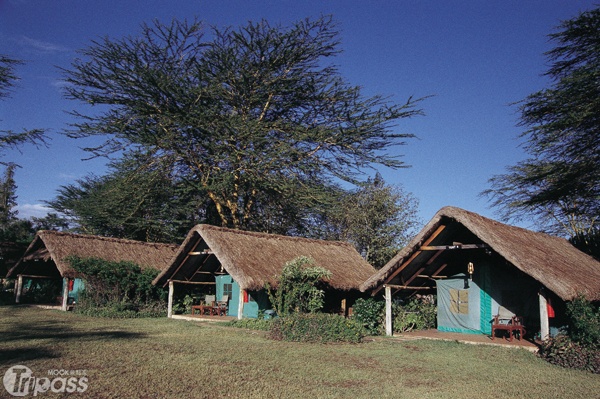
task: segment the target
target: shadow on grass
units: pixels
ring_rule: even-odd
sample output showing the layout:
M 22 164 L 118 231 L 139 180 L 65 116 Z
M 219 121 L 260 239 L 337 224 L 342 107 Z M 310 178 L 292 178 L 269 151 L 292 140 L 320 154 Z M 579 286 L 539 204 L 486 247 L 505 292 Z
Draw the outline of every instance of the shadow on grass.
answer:
M 27 309 L 19 314 L 0 318 L 0 363 L 41 359 L 46 358 L 57 358 L 61 356 L 61 347 L 68 345 L 70 341 L 103 341 L 126 340 L 145 338 L 147 334 L 114 329 L 113 326 L 88 328 L 88 326 L 78 327 L 76 319 L 65 319 L 53 320 L 54 315 L 50 314 L 46 317 L 37 317 L 30 319 L 25 318 Z
M 4 362 L 11 363 L 18 363 L 26 361 L 41 359 L 52 359 L 60 357 L 60 355 L 54 351 L 43 348 L 20 348 L 18 349 L 0 349 L 0 363 Z

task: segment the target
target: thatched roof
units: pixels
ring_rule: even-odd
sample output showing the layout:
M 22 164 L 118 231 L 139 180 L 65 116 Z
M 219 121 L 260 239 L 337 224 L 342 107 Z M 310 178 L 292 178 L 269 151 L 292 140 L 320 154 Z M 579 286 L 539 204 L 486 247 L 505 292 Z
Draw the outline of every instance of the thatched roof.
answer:
M 564 300 L 569 300 L 581 293 L 591 300 L 600 300 L 600 262 L 575 248 L 565 239 L 501 223 L 455 207 L 443 207 L 413 240 L 380 270 L 361 285 L 361 291 L 372 290 L 386 283 L 392 277 L 407 281 L 416 273 L 427 273 L 430 266 L 435 265 L 434 251 L 422 251 L 423 246 L 452 245 L 456 240 L 465 243 L 464 238 L 487 246 L 511 264 L 543 285 Z
M 150 243 L 131 240 L 111 238 L 89 235 L 83 235 L 52 231 L 38 231 L 35 238 L 17 264 L 9 271 L 8 276 L 13 277 L 19 274 L 31 274 L 38 275 L 49 272 L 52 267 L 47 262 L 51 261 L 55 264 L 61 277 L 75 277 L 76 273 L 65 259 L 71 256 L 75 256 L 83 258 L 95 257 L 114 262 L 125 261 L 131 261 L 143 268 L 151 268 L 161 271 L 168 265 L 179 247 L 176 245 L 156 243 Z
M 219 271 L 221 267 L 239 284 L 242 289 L 257 290 L 263 288 L 266 283 L 275 284 L 284 264 L 300 256 L 312 257 L 317 265 L 330 271 L 332 275 L 328 283 L 333 289 L 346 290 L 357 289 L 361 283 L 374 273 L 375 269 L 362 258 L 351 244 L 334 241 L 326 241 L 261 233 L 240 231 L 207 225 L 197 225 L 188 234 L 172 264 L 154 280 L 154 284 L 165 285 L 170 278 L 174 280 L 207 281 L 211 276 L 202 273 Z

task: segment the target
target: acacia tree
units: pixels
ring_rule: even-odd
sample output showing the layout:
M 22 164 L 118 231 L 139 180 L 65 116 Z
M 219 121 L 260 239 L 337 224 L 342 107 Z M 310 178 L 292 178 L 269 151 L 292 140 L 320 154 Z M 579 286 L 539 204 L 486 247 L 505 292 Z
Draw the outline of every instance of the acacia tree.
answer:
M 107 38 L 95 42 L 81 52 L 85 59 L 74 60 L 71 69 L 63 69 L 67 83 L 67 98 L 102 106 L 100 111 L 87 114 L 73 113 L 82 119 L 69 133 L 71 137 L 109 136 L 104 145 L 87 150 L 99 156 L 142 149 L 150 155 L 149 161 L 170 168 L 171 174 L 202 190 L 213 202 L 223 226 L 247 228 L 260 210 L 276 214 L 282 202 L 268 202 L 279 197 L 314 200 L 323 190 L 314 190 L 330 183 L 333 178 L 357 182 L 365 168 L 378 164 L 393 168 L 405 166 L 398 157 L 385 152 L 392 146 L 404 144 L 412 135 L 396 132 L 393 128 L 397 121 L 420 113 L 412 99 L 398 106 L 382 96 L 364 97 L 359 88 L 346 83 L 330 60 L 339 53 L 338 32 L 331 18 L 300 21 L 287 28 L 271 25 L 267 22 L 249 23 L 241 28 L 211 29 L 210 40 L 205 40 L 201 23 L 173 21 L 169 26 L 158 22 L 142 26 L 142 36 L 113 40 Z
M 147 163 L 144 154 L 138 154 L 134 158 L 130 154 L 127 158 L 111 164 L 111 172 L 105 176 L 90 175 L 72 184 L 61 187 L 55 199 L 47 204 L 66 217 L 75 230 L 86 233 L 153 242 L 167 242 L 180 243 L 191 227 L 198 223 L 214 223 L 218 221 L 200 193 L 177 181 L 165 170 Z
M 551 87 L 532 94 L 519 104 L 520 126 L 527 127 L 522 136 L 527 139 L 525 147 L 531 158 L 508 168 L 507 173 L 495 176 L 490 180 L 491 188 L 485 192 L 500 209 L 505 219 L 524 219 L 532 215 L 542 228 L 552 233 L 574 237 L 586 237 L 598 229 L 600 210 L 600 87 L 600 9 L 594 9 L 562 23 L 556 32 L 548 36 L 557 45 L 546 54 L 551 64 L 546 74 L 553 82 Z
M 24 130 L 23 132 L 15 132 L 11 130 L 0 130 L 0 155 L 5 150 L 9 148 L 17 149 L 24 144 L 46 145 L 46 139 L 43 129 Z M 17 80 L 19 79 L 15 72 L 15 67 L 24 63 L 19 60 L 13 59 L 5 55 L 0 54 L 0 99 L 4 99 L 8 98 Z M 6 162 L 0 161 L 0 164 L 8 165 Z
M 331 208 L 323 224 L 330 230 L 325 234 L 327 238 L 351 242 L 368 262 L 377 268 L 384 266 L 402 247 L 408 243 L 418 222 L 418 201 L 409 193 L 404 192 L 401 187 L 386 185 L 380 174 L 376 174 L 375 179 L 370 179 L 356 190 L 341 192 L 338 198 L 339 205 Z

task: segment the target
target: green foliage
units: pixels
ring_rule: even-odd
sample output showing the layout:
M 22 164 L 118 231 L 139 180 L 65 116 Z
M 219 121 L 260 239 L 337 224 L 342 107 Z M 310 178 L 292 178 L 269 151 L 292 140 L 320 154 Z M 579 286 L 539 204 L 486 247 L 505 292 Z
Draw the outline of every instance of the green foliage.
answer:
M 280 317 L 272 320 L 270 332 L 270 337 L 275 340 L 325 343 L 338 342 L 357 343 L 361 342 L 364 336 L 364 330 L 360 323 L 352 319 L 348 319 L 338 315 L 318 313 L 311 314 L 295 313 L 285 317 Z
M 68 261 L 73 268 L 82 275 L 86 286 L 75 308 L 78 312 L 91 315 L 103 315 L 107 317 L 135 317 L 158 316 L 166 314 L 164 308 L 165 291 L 151 284 L 159 271 L 151 269 L 142 269 L 134 263 L 125 261 L 119 262 L 112 262 L 97 258 L 90 258 L 68 257 Z
M 385 302 L 371 298 L 366 299 L 360 298 L 357 299 L 352 308 L 352 318 L 363 327 L 367 335 L 380 335 L 381 331 L 382 321 L 385 317 Z
M 400 333 L 415 330 L 431 329 L 436 327 L 437 317 L 437 308 L 434 303 L 434 302 L 427 299 L 413 299 L 408 302 L 403 304 L 393 304 L 392 308 L 393 320 L 393 330 Z
M 42 129 L 25 130 L 22 132 L 15 132 L 8 130 L 4 130 L 0 129 L 0 155 L 2 155 L 4 150 L 8 148 L 19 148 L 22 144 L 46 145 L 46 138 Z M 14 59 L 0 53 L 0 100 L 10 97 L 11 91 L 15 83 L 19 78 L 15 72 L 15 68 L 24 62 Z M 0 163 L 7 166 L 16 165 L 14 163 L 0 161 Z
M 152 242 L 166 242 L 180 243 L 192 226 L 199 223 L 218 222 L 217 218 L 211 220 L 205 199 L 200 191 L 178 181 L 162 168 L 146 165 L 144 156 L 140 154 L 130 155 L 126 158 L 111 164 L 110 174 L 102 177 L 89 176 L 79 180 L 74 184 L 60 187 L 56 198 L 47 204 L 54 209 L 67 216 L 71 222 L 77 226 L 76 230 L 90 234 L 103 235 Z
M 4 175 L 0 181 L 0 241 L 4 242 L 23 243 L 30 243 L 35 234 L 31 221 L 22 220 L 17 218 L 18 212 L 15 208 L 17 205 L 17 197 L 16 192 L 17 186 L 14 179 L 14 175 L 17 165 L 9 162 L 6 166 Z
M 381 96 L 364 96 L 359 87 L 348 84 L 331 61 L 339 52 L 339 33 L 330 16 L 315 20 L 305 19 L 288 27 L 272 26 L 266 21 L 250 22 L 239 28 L 212 29 L 209 40 L 204 38 L 203 26 L 198 21 L 144 24 L 140 35 L 116 40 L 107 38 L 92 43 L 65 73 L 67 97 L 89 105 L 100 105 L 101 109 L 79 114 L 81 121 L 73 126 L 70 137 L 109 136 L 104 145 L 89 150 L 95 155 L 127 154 L 134 149 L 149 154 L 145 165 L 159 165 L 192 189 L 202 191 L 212 202 L 222 225 L 237 228 L 252 227 L 252 222 L 263 218 L 275 222 L 286 212 L 302 211 L 306 204 L 314 204 L 321 189 L 335 179 L 357 182 L 366 169 L 376 164 L 392 168 L 404 166 L 397 151 L 389 152 L 390 147 L 404 144 L 412 135 L 398 132 L 395 127 L 400 119 L 421 114 L 412 98 L 398 105 Z
M 387 186 L 378 172 L 374 179 L 369 179 L 356 190 L 341 193 L 338 205 L 333 207 L 327 216 L 326 225 L 330 226 L 325 238 L 346 241 L 352 243 L 368 262 L 377 268 L 381 268 L 413 237 L 414 229 L 418 223 L 417 213 L 418 201 L 412 194 L 404 192 L 400 186 Z
M 546 73 L 553 83 L 551 87 L 532 94 L 519 104 L 521 124 L 527 129 L 522 135 L 526 140 L 525 149 L 532 157 L 509 168 L 506 174 L 496 176 L 491 179 L 492 188 L 485 192 L 502 211 L 504 218 L 517 220 L 535 217 L 540 227 L 559 235 L 571 237 L 588 234 L 598 227 L 600 211 L 600 137 L 598 114 L 600 107 L 600 92 L 597 87 L 600 68 L 600 8 L 582 13 L 560 25 L 558 31 L 548 36 L 557 46 L 546 54 L 550 62 L 550 68 Z
M 191 306 L 194 305 L 194 299 L 191 295 L 187 294 L 181 300 L 177 301 L 173 304 L 173 311 L 177 314 L 183 314 L 191 311 Z
M 600 307 L 585 299 L 585 297 L 580 295 L 571 301 L 567 303 L 567 314 L 569 318 L 568 334 L 571 339 L 585 347 L 600 349 Z
M 228 322 L 227 325 L 238 328 L 244 328 L 254 330 L 268 331 L 271 329 L 272 319 L 256 318 L 245 318 L 240 320 L 235 319 Z
M 405 303 L 392 303 L 392 325 L 394 334 L 416 330 L 430 329 L 436 327 L 437 319 L 437 308 L 434 302 L 427 297 L 413 299 Z M 385 302 L 372 298 L 367 299 L 358 299 L 353 306 L 353 318 L 363 326 L 369 335 L 380 335 L 384 333 L 385 319 Z
M 62 290 L 62 280 L 33 279 L 27 280 L 21 299 L 21 303 L 51 304 L 55 303 L 58 296 L 62 295 L 61 288 Z
M 593 347 L 583 345 L 574 341 L 565 335 L 560 335 L 554 338 L 551 338 L 543 342 L 540 348 L 540 356 L 549 362 L 563 367 L 589 371 L 596 374 L 600 374 L 600 350 L 597 346 Z
M 317 266 L 312 258 L 301 256 L 286 263 L 283 268 L 277 286 L 273 290 L 268 283 L 265 288 L 266 288 L 271 304 L 278 315 L 285 316 L 297 312 L 305 313 L 306 312 L 314 313 L 322 309 L 324 305 L 324 290 L 320 288 L 321 282 L 331 276 L 331 272 L 321 267 Z
M 74 309 L 77 313 L 93 317 L 101 317 L 123 319 L 133 318 L 160 317 L 166 317 L 167 313 L 163 301 L 150 301 L 143 303 L 126 302 L 113 300 L 107 301 L 100 305 L 94 301 L 94 297 L 89 295 L 89 291 L 79 292 L 79 299 Z

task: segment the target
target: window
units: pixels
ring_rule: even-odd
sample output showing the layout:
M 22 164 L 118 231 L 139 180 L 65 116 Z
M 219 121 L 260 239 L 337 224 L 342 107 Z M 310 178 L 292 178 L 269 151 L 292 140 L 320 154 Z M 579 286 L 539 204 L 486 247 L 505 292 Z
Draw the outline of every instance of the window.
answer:
M 453 313 L 464 314 L 468 314 L 468 290 L 450 289 L 450 311 Z
M 232 284 L 230 283 L 228 284 L 224 284 L 223 287 L 223 296 L 227 295 L 230 300 L 232 297 Z

